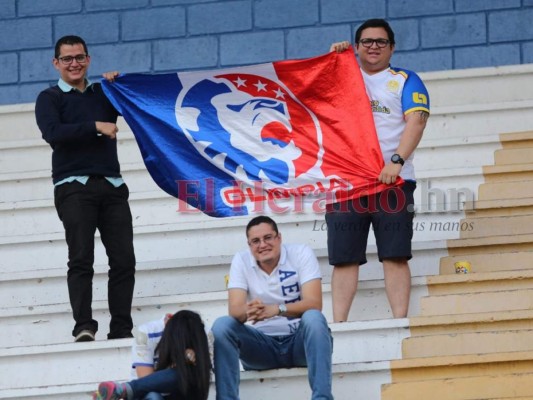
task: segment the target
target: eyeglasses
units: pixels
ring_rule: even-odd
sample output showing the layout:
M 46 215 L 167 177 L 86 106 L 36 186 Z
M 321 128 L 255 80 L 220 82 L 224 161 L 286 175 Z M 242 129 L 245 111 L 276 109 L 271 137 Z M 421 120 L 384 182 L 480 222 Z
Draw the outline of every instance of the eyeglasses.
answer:
M 249 241 L 248 244 L 252 247 L 259 247 L 261 243 L 262 242 L 268 245 L 271 245 L 278 236 L 278 234 L 270 234 L 266 235 L 262 238 L 255 238 Z
M 374 43 L 376 43 L 377 47 L 380 48 L 384 48 L 390 44 L 390 40 L 381 38 L 376 39 L 368 38 L 364 38 L 359 41 L 359 42 L 363 47 L 367 48 L 371 48 Z
M 75 56 L 70 56 L 58 57 L 58 59 L 62 64 L 66 65 L 70 65 L 75 59 L 77 63 L 82 64 L 83 64 L 87 62 L 88 55 L 84 54 L 80 54 Z

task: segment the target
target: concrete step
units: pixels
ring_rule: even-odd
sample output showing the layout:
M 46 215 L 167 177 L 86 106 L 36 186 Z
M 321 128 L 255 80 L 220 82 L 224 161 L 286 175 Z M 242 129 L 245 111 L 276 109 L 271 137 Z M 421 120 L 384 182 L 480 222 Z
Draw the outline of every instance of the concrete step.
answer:
M 489 272 L 480 272 L 472 274 L 454 274 L 427 276 L 426 281 L 430 296 L 437 295 L 478 293 L 527 288 L 533 289 L 533 269 L 525 269 L 523 270 L 516 270 Z
M 2 173 L 12 173 L 38 171 L 48 171 L 51 176 L 51 164 L 52 148 L 39 136 L 30 139 L 9 141 L 5 140 L 0 141 L 0 166 Z M 120 162 L 124 164 L 142 163 L 142 158 L 139 149 L 132 133 L 128 128 L 128 132 L 120 132 L 118 142 L 117 141 Z M 26 162 L 20 163 L 22 156 Z
M 470 177 L 470 186 L 462 186 L 451 176 L 437 180 L 432 180 L 430 187 L 427 180 L 419 180 L 418 188 L 415 192 L 415 205 L 417 212 L 415 223 L 415 240 L 451 239 L 457 237 L 460 230 L 458 222 L 464 217 L 462 195 L 453 188 L 460 187 L 461 193 L 468 192 L 468 197 L 474 199 L 477 186 L 471 183 L 482 179 L 481 174 L 476 177 Z M 135 229 L 150 229 L 150 226 L 159 226 L 165 231 L 165 226 L 180 225 L 197 231 L 198 227 L 221 226 L 220 219 L 209 217 L 199 212 L 183 212 L 184 204 L 160 190 L 142 192 L 131 192 L 129 201 Z M 32 236 L 39 240 L 36 236 L 50 233 L 59 234 L 55 237 L 63 237 L 63 228 L 56 211 L 52 198 L 20 201 L 8 201 L 0 202 L 0 218 L 9 222 L 0 226 L 0 246 L 3 240 L 13 243 L 19 236 L 23 242 Z M 308 206 L 303 213 L 293 213 L 275 214 L 276 220 L 313 220 L 311 228 L 316 233 L 327 231 L 324 223 L 324 212 L 315 212 Z M 10 181 L 24 191 L 38 190 L 29 186 L 24 188 L 20 183 Z M 52 194 L 53 187 L 47 181 L 45 192 Z M 441 204 L 436 205 L 435 193 L 438 193 Z M 240 221 L 249 217 L 236 218 Z M 225 218 L 221 220 L 233 220 L 233 218 Z M 52 238 L 44 240 L 55 240 Z
M 460 138 L 453 138 L 423 139 L 417 148 L 416 165 L 418 170 L 435 170 L 439 171 L 450 169 L 478 167 L 493 162 L 493 152 L 501 148 L 501 143 L 497 134 L 475 137 L 470 137 L 467 142 Z M 50 175 L 52 150 L 48 144 L 39 137 L 22 140 L 0 140 L 0 171 L 5 174 L 22 172 L 45 171 Z M 137 164 L 142 164 L 143 160 L 133 133 L 129 130 L 125 132 L 120 132 L 118 140 L 118 149 L 119 159 L 122 165 Z M 469 157 L 459 158 L 455 157 L 454 164 L 435 163 L 435 159 L 447 160 L 456 156 L 457 152 L 469 153 Z M 20 163 L 21 157 L 25 159 L 24 163 Z
M 485 354 L 497 352 L 520 351 L 528 351 L 533 350 L 533 342 L 531 334 L 531 330 L 533 319 L 533 310 L 511 310 L 513 311 L 495 312 L 491 311 L 483 313 L 424 316 L 412 317 L 409 321 L 411 335 L 402 341 L 402 358 L 409 358 L 443 356 L 471 354 Z
M 391 370 L 393 377 L 393 383 L 425 381 L 436 379 L 449 379 L 490 375 L 494 373 L 529 373 L 533 372 L 533 351 L 514 351 L 512 352 L 482 354 L 472 354 L 457 356 L 445 356 L 401 359 L 395 360 L 391 360 Z
M 528 215 L 533 214 L 533 198 L 515 198 L 517 199 L 495 200 L 477 200 L 471 209 L 465 207 L 465 215 L 468 219 L 472 219 L 483 217 L 500 217 Z
M 165 224 L 134 226 L 134 243 L 138 262 L 225 255 L 232 255 L 246 247 L 244 229 L 250 217 L 220 218 L 211 218 L 201 214 L 185 214 L 178 222 L 172 221 Z M 67 254 L 63 228 L 54 233 L 34 234 L 0 237 L 0 253 L 5 254 L 0 260 L 0 268 L 6 272 L 13 272 L 61 267 L 66 264 Z M 323 215 L 318 222 L 315 215 L 293 214 L 275 216 L 280 230 L 283 234 L 285 243 L 304 242 L 315 248 L 324 248 L 327 231 L 316 227 L 323 223 Z M 95 248 L 95 264 L 107 264 L 107 257 L 98 239 Z M 207 230 L 209 234 L 209 240 L 205 240 Z
M 463 219 L 460 224 L 469 228 L 461 231 L 461 238 L 467 239 L 488 237 L 498 233 L 498 235 L 516 235 L 533 233 L 533 214 L 521 214 L 523 215 L 505 216 L 492 216 L 471 218 Z
M 477 397 L 477 398 L 473 400 L 509 400 L 509 399 L 507 396 L 506 398 L 500 397 L 495 397 L 488 399 L 484 399 Z M 533 398 L 533 397 L 529 396 L 525 397 L 520 396 L 518 397 L 512 397 L 513 400 L 532 400 Z
M 350 400 L 354 397 L 371 400 L 380 400 L 381 385 L 390 382 L 389 362 L 381 361 L 377 362 L 342 364 L 334 365 L 332 369 L 333 375 L 333 393 L 336 400 Z M 307 377 L 307 369 L 300 368 L 263 371 L 247 371 L 241 373 L 240 394 L 242 398 L 258 400 L 269 400 L 276 398 L 286 397 L 292 393 L 296 393 L 303 398 L 310 398 L 310 392 Z M 19 389 L 0 390 L 0 399 L 35 400 L 78 400 L 84 398 L 89 398 L 97 387 L 99 381 L 78 384 L 48 385 L 41 387 L 30 387 Z M 209 400 L 214 400 L 216 395 L 214 386 L 212 382 L 209 396 Z
M 36 135 L 25 141 L 19 137 L 13 140 L 0 144 L 0 153 L 4 153 L 0 159 L 5 160 L 6 166 L 0 176 L 0 184 L 1 202 L 21 201 L 29 199 L 51 199 L 52 191 L 50 175 L 50 150 L 47 144 L 39 140 L 40 135 Z M 472 130 L 465 133 L 468 138 L 460 136 L 450 137 L 443 140 L 441 134 L 432 139 L 429 135 L 424 137 L 417 152 L 417 168 L 420 179 L 429 179 L 452 175 L 457 179 L 464 175 L 479 175 L 481 166 L 492 163 L 492 153 L 496 148 L 501 146 L 497 135 L 493 134 L 477 137 L 472 137 Z M 132 193 L 152 191 L 159 190 L 149 177 L 140 159 L 133 136 L 125 125 L 125 132 L 120 131 L 122 138 L 119 142 L 119 157 L 122 162 L 123 173 Z M 451 155 L 456 156 L 458 151 L 468 153 L 468 157 L 463 157 L 453 165 L 443 167 L 442 163 L 435 163 L 435 158 L 449 159 Z M 21 154 L 28 158 L 26 163 L 12 162 L 14 160 L 20 160 Z M 480 148 L 475 151 L 468 151 L 467 147 Z M 462 183 L 457 181 L 451 184 L 458 185 Z M 436 146 L 441 147 L 438 152 Z M 33 153 L 38 152 L 39 156 Z
M 53 188 L 49 177 L 25 180 L 12 175 L 12 179 L 2 182 L 0 177 L 0 218 L 5 219 L 9 222 L 0 227 L 0 246 L 4 236 L 25 236 L 54 232 L 64 234 L 53 203 Z M 419 179 L 419 188 L 415 192 L 415 205 L 417 212 L 417 221 L 428 221 L 422 239 L 450 239 L 455 237 L 447 234 L 447 230 L 441 228 L 443 222 L 457 222 L 464 217 L 463 206 L 465 192 L 470 199 L 475 199 L 477 189 L 483 178 L 480 173 L 474 176 L 451 175 L 436 179 Z M 130 206 L 135 227 L 158 225 L 186 224 L 186 226 L 193 226 L 199 222 L 204 225 L 220 219 L 206 216 L 197 210 L 193 210 L 175 198 L 170 196 L 155 186 L 144 170 L 135 174 L 138 181 L 137 189 L 144 185 L 144 190 L 132 190 L 132 176 L 124 177 L 130 189 Z M 276 220 L 304 218 L 320 222 L 315 228 L 325 231 L 326 227 L 321 225 L 324 220 L 323 210 L 317 212 L 307 203 L 302 213 L 274 213 Z M 436 193 L 441 204 L 436 204 Z M 234 218 L 225 218 L 222 220 L 231 220 Z M 251 210 L 253 215 L 258 212 Z M 432 228 L 432 221 L 436 225 Z M 241 220 L 249 217 L 240 217 Z M 27 200 L 14 200 L 22 198 Z
M 232 255 L 246 247 L 244 231 L 250 217 L 221 218 L 217 219 L 197 214 L 180 215 L 180 221 L 151 225 L 134 225 L 134 243 L 137 261 L 140 262 L 225 255 Z M 0 253 L 4 255 L 0 260 L 0 269 L 5 272 L 15 272 L 61 268 L 66 264 L 67 252 L 63 229 L 58 227 L 59 231 L 52 233 L 33 234 L 29 233 L 16 236 L 0 236 Z M 290 214 L 275 215 L 285 243 L 305 243 L 315 249 L 323 249 L 327 242 L 327 228 L 322 214 Z M 453 227 L 461 215 L 442 215 L 442 221 L 428 214 L 420 217 L 417 221 L 431 220 L 434 225 L 427 223 L 415 232 L 413 247 L 414 251 L 432 249 L 438 250 L 439 255 L 446 255 L 443 251 L 446 247 L 444 239 L 459 238 L 459 231 Z M 107 264 L 107 258 L 97 232 L 95 244 L 95 265 Z M 368 253 L 372 253 L 375 242 L 373 235 L 369 235 Z
M 0 318 L 4 338 L 1 346 L 6 347 L 69 343 L 73 340 L 71 333 L 73 323 L 71 310 L 69 302 L 61 303 L 4 308 L 0 308 Z M 227 313 L 227 294 L 225 290 L 217 292 L 194 293 L 167 295 L 162 295 L 155 297 L 137 297 L 133 298 L 132 315 L 135 325 L 154 319 L 158 319 L 164 313 L 174 313 L 180 309 L 191 309 L 200 313 L 209 327 L 217 317 Z M 390 308 L 384 290 L 383 280 L 376 281 L 361 281 L 349 317 L 350 321 L 381 319 L 391 318 Z M 106 300 L 93 300 L 93 318 L 99 321 L 99 332 L 96 339 L 105 338 L 108 331 L 109 314 Z M 422 297 L 427 295 L 427 289 L 424 278 L 413 278 L 410 308 L 410 315 L 417 315 L 420 310 L 419 302 Z M 328 321 L 332 321 L 331 291 L 329 284 L 323 284 L 323 311 Z
M 452 239 L 459 229 L 449 229 L 445 227 L 453 228 L 464 216 L 462 201 L 458 194 L 454 195 L 450 186 L 457 185 L 452 176 L 432 182 L 432 187 L 427 191 L 426 181 L 419 181 L 419 188 L 415 193 L 415 206 L 417 210 L 417 216 L 415 220 L 422 229 L 415 229 L 415 241 L 418 232 L 423 231 L 420 238 L 425 240 L 434 239 Z M 52 198 L 21 201 L 8 201 L 0 202 L 0 218 L 8 222 L 0 227 L 0 245 L 5 238 L 12 243 L 18 235 L 25 242 L 30 235 L 36 236 L 51 233 L 58 233 L 63 237 L 63 229 L 54 205 Z M 135 229 L 143 227 L 158 226 L 165 230 L 164 226 L 176 224 L 182 225 L 194 230 L 200 225 L 204 228 L 210 225 L 221 225 L 217 218 L 212 218 L 198 212 L 182 212 L 183 208 L 178 200 L 160 190 L 152 191 L 131 193 L 129 202 Z M 304 219 L 318 222 L 310 227 L 317 232 L 327 230 L 324 223 L 325 214 L 321 212 L 315 212 L 307 207 L 306 212 L 297 214 L 293 213 L 276 214 L 275 218 L 282 221 L 291 219 L 298 220 Z M 470 197 L 474 198 L 477 186 L 472 188 L 460 187 L 470 193 Z M 434 195 L 438 191 L 443 203 L 437 206 Z M 51 184 L 47 184 L 47 190 L 52 194 Z M 452 223 L 445 226 L 446 221 Z M 30 186 L 23 190 L 30 190 Z M 234 220 L 226 218 L 222 220 Z
M 419 179 L 432 181 L 431 185 L 434 190 L 455 190 L 461 185 L 471 184 L 467 189 L 474 192 L 481 175 L 481 166 L 492 163 L 492 154 L 495 149 L 501 147 L 498 136 L 492 134 L 478 137 L 470 136 L 467 141 L 462 137 L 423 139 L 417 152 L 417 169 Z M 0 164 L 3 168 L 0 177 L 0 209 L 5 211 L 22 210 L 28 207 L 35 208 L 40 204 L 39 200 L 50 200 L 49 205 L 52 204 L 53 191 L 50 175 L 50 150 L 48 145 L 38 138 L 24 140 L 0 141 Z M 160 190 L 150 178 L 140 157 L 132 132 L 123 132 L 119 141 L 119 157 L 122 162 L 122 170 L 134 201 L 136 194 L 145 199 L 151 198 L 170 198 Z M 452 165 L 436 162 L 436 159 L 446 160 L 456 156 L 458 151 L 469 155 Z M 22 157 L 25 162 L 20 162 Z
M 45 170 L 25 171 L 2 173 L 0 175 L 1 202 L 15 202 L 33 200 L 40 200 L 53 199 L 53 185 L 51 175 L 51 167 Z M 149 176 L 143 163 L 121 163 L 121 173 L 131 192 L 132 193 L 156 192 L 161 190 Z
M 136 288 L 133 297 L 143 297 L 178 294 L 198 293 L 214 291 L 221 291 L 225 289 L 225 276 L 228 272 L 232 257 L 227 255 L 218 257 L 187 258 L 138 263 L 136 267 Z M 3 308 L 18 307 L 30 307 L 36 305 L 48 305 L 68 302 L 68 297 L 66 281 L 66 267 L 62 268 L 48 269 L 5 274 L 0 279 L 0 302 Z M 107 265 L 96 265 L 93 281 L 93 300 L 102 301 L 107 299 L 107 293 L 108 269 Z M 320 257 L 321 266 L 329 283 L 330 273 L 326 258 Z M 23 290 L 29 287 L 33 287 L 31 291 Z
M 0 236 L 19 236 L 63 232 L 63 225 L 59 219 L 52 199 L 32 200 L 20 202 L 8 202 L 0 203 L 0 218 L 9 218 L 9 223 L 0 227 Z M 209 218 L 198 214 L 179 212 L 179 201 L 163 192 L 154 192 L 132 193 L 129 202 L 132 215 L 132 219 L 135 227 L 170 224 L 179 222 L 196 224 Z
M 529 65 L 522 65 L 488 68 L 476 68 L 459 70 L 428 72 L 420 74 L 430 93 L 432 106 L 455 105 L 482 104 L 490 102 L 497 100 L 504 102 L 527 99 L 532 99 L 533 84 L 526 79 L 533 73 L 533 68 Z M 523 85 L 532 90 L 527 93 L 523 93 Z
M 519 132 L 505 133 L 500 135 L 500 140 L 504 148 L 514 148 L 526 146 L 533 142 L 533 130 L 526 130 L 528 131 Z
M 420 299 L 420 309 L 421 315 L 439 315 L 456 314 L 481 313 L 491 311 L 501 311 L 524 310 L 533 308 L 533 288 L 523 288 L 525 289 L 504 290 L 488 292 L 481 292 L 450 294 L 434 295 Z
M 141 262 L 160 259 L 187 258 L 221 254 L 233 254 L 245 247 L 244 226 L 255 215 L 231 218 L 212 218 L 202 214 L 185 214 L 176 212 L 173 200 L 158 199 L 153 201 L 146 199 L 130 201 L 133 219 L 134 242 L 137 259 Z M 0 219 L 7 221 L 0 228 L 0 253 L 13 254 L 11 258 L 0 258 L 0 268 L 6 272 L 26 270 L 57 268 L 66 264 L 67 252 L 64 229 L 53 206 L 34 209 L 3 211 L 0 204 Z M 460 223 L 465 215 L 461 212 L 429 213 L 417 213 L 413 226 L 414 231 L 413 243 L 421 243 L 420 246 L 413 244 L 415 250 L 435 244 L 436 250 L 445 245 L 444 240 L 458 239 L 463 231 L 471 228 L 469 223 Z M 324 213 L 274 214 L 286 243 L 293 242 L 306 243 L 315 248 L 323 248 L 327 242 L 327 227 Z M 96 264 L 107 264 L 107 258 L 100 241 L 100 235 L 97 230 L 95 245 Z M 375 243 L 374 234 L 369 234 L 368 245 L 372 247 Z M 214 231 L 208 242 L 204 240 L 206 232 Z M 198 242 L 198 246 L 190 245 Z
M 0 140 L 5 141 L 9 141 L 40 138 L 41 134 L 36 123 L 34 111 L 35 107 L 34 103 L 26 103 L 28 104 L 23 104 L 0 106 Z
M 467 239 L 456 239 L 448 240 L 447 243 L 449 254 L 455 256 L 490 253 L 511 253 L 527 251 L 531 251 L 531 243 L 533 240 L 533 234 L 524 234 L 522 235 L 496 235 L 491 237 L 487 237 Z
M 533 163 L 529 162 L 527 163 L 522 163 L 503 165 L 488 165 L 483 167 L 483 173 L 485 176 L 486 182 L 517 181 L 533 180 Z
M 476 191 L 478 185 L 483 183 L 482 174 L 482 166 L 492 162 L 492 152 L 497 143 L 489 143 L 487 151 L 479 151 L 472 147 L 470 152 L 468 165 L 451 165 L 443 168 L 442 164 L 449 161 L 445 156 L 435 154 L 431 151 L 417 150 L 416 162 L 417 176 L 418 180 L 429 181 L 434 191 L 438 189 L 444 191 L 451 189 L 459 190 L 462 186 Z M 53 188 L 49 156 L 41 162 L 48 165 L 45 169 L 26 171 L 0 172 L 0 203 L 14 203 L 41 200 L 53 200 Z M 159 197 L 171 197 L 158 187 L 149 175 L 144 164 L 140 162 L 121 163 L 121 172 L 130 190 L 130 195 L 150 193 L 154 195 L 159 192 Z M 458 147 L 450 151 L 450 157 L 455 156 L 459 151 L 467 153 L 468 149 Z M 19 154 L 19 159 L 26 157 Z
M 533 116 L 528 115 L 533 105 L 533 99 L 530 99 L 517 101 L 486 103 L 456 106 L 432 107 L 431 114 L 426 128 L 424 132 L 424 137 L 431 139 L 441 137 L 461 137 L 466 138 L 469 136 L 468 132 L 482 132 L 485 134 L 500 134 L 503 132 L 513 132 L 526 131 L 531 129 Z M 520 119 L 520 121 L 512 121 L 516 118 Z
M 501 143 L 498 134 L 479 136 L 470 136 L 466 142 L 463 137 L 441 138 L 424 138 L 417 148 L 416 157 L 417 171 L 433 170 L 438 171 L 459 169 L 478 168 L 483 165 L 492 164 L 494 152 L 501 151 Z M 0 170 L 4 174 L 10 174 L 23 172 L 28 173 L 39 171 L 46 171 L 49 177 L 51 173 L 51 160 L 52 150 L 46 142 L 38 136 L 30 139 L 14 140 L 0 139 Z M 127 127 L 125 132 L 120 132 L 117 144 L 119 159 L 123 167 L 127 165 L 143 165 L 143 160 L 133 133 Z M 458 152 L 468 154 L 468 157 L 456 158 Z M 454 164 L 446 164 L 443 160 L 448 160 L 454 158 Z M 436 159 L 442 159 L 443 163 L 435 162 Z M 22 157 L 26 162 L 20 163 Z
M 533 330 L 529 329 L 523 329 L 521 330 L 512 330 L 485 332 L 469 332 L 437 334 L 422 336 L 410 337 L 404 340 L 402 346 L 404 358 L 444 356 L 475 354 L 485 354 L 495 352 L 533 351 Z
M 35 121 L 35 103 L 27 103 L 25 104 L 18 104 L 14 105 L 0 106 L 0 141 L 10 141 L 33 140 L 41 138 L 43 137 Z M 119 136 L 124 132 L 131 131 L 122 117 L 119 117 L 117 124 L 119 128 Z M 16 130 L 12 128 L 16 126 Z
M 533 195 L 533 186 L 529 180 L 524 180 L 522 181 L 506 181 L 485 183 L 479 186 L 478 197 L 479 199 L 485 201 L 491 200 L 496 201 L 502 201 L 512 199 L 531 198 Z
M 480 313 L 419 316 L 414 316 L 409 318 L 409 325 L 411 333 L 411 337 L 417 337 L 435 334 L 445 334 L 481 332 L 501 331 L 510 330 L 531 329 L 531 321 L 533 317 L 533 310 L 527 309 L 526 310 L 496 311 L 491 311 Z
M 469 102 L 460 104 L 449 102 L 434 102 L 432 92 L 432 105 L 431 116 L 424 134 L 425 138 L 460 137 L 467 137 L 478 132 L 486 134 L 499 134 L 503 132 L 513 132 L 526 131 L 531 128 L 531 118 L 527 112 L 533 101 L 533 97 L 529 95 L 523 98 L 519 96 L 512 99 L 502 100 L 491 95 L 491 102 Z M 33 103 L 15 106 L 0 106 L 0 139 L 7 141 L 32 140 L 41 138 L 41 134 L 35 122 Z M 121 117 L 118 122 L 119 130 L 119 136 L 128 134 L 130 129 Z M 14 126 L 21 127 L 15 131 L 9 128 Z
M 530 365 L 526 372 L 514 373 L 508 373 L 505 365 L 501 365 L 499 371 L 494 371 L 495 366 L 489 365 L 485 362 L 480 362 L 476 365 L 471 365 L 468 369 L 457 367 L 458 371 L 462 372 L 463 376 L 451 378 L 431 379 L 421 380 L 414 382 L 406 382 L 387 384 L 382 388 L 381 400 L 408 400 L 416 398 L 420 399 L 447 400 L 453 399 L 458 400 L 492 399 L 498 398 L 511 399 L 527 398 L 531 399 L 531 393 L 533 393 L 533 370 Z M 475 368 L 484 371 L 486 375 L 472 376 Z M 488 367 L 492 367 L 489 375 Z M 449 361 L 453 363 L 454 359 Z
M 528 164 L 533 162 L 533 141 L 530 142 L 526 143 L 519 147 L 515 148 L 506 148 L 499 150 L 495 151 L 495 165 L 505 165 Z
M 454 262 L 467 260 L 471 263 L 473 273 L 482 272 L 519 270 L 524 269 L 531 269 L 533 265 L 533 250 L 531 251 L 501 253 L 496 253 L 468 254 L 448 256 L 440 258 L 440 274 L 455 274 Z
M 214 256 L 153 260 L 136 263 L 136 286 L 134 297 L 143 297 L 163 295 L 196 293 L 225 290 L 224 276 L 229 272 L 229 268 L 233 255 Z M 52 304 L 67 302 L 66 267 L 11 272 L 0 275 L 0 302 L 3 308 Z M 439 273 L 436 263 L 430 264 L 437 253 L 444 253 L 444 249 L 428 248 L 415 250 L 413 259 L 410 264 L 412 277 L 416 277 Z M 93 282 L 93 300 L 103 300 L 107 298 L 107 279 L 108 266 L 104 264 L 96 264 Z M 377 258 L 375 246 L 369 246 L 368 265 L 360 270 L 360 281 L 383 279 L 383 272 Z M 328 261 L 326 248 L 314 249 L 322 269 L 323 283 L 329 283 L 332 269 Z M 32 287 L 32 291 L 24 291 L 28 287 Z
M 69 385 L 106 380 L 129 380 L 131 356 L 131 338 L 111 341 L 99 341 L 88 343 L 75 343 L 5 349 L 0 350 L 0 361 L 13 367 L 4 373 L 5 378 L 0 386 L 0 392 L 10 390 L 23 390 L 28 384 L 28 379 L 17 372 L 31 367 L 36 372 L 31 378 L 31 387 Z M 336 324 L 332 324 L 331 328 L 335 343 L 333 360 L 338 369 L 352 369 L 359 364 L 365 364 L 396 359 L 401 356 L 401 341 L 409 335 L 408 320 L 404 319 L 382 320 Z M 261 378 L 268 380 L 268 376 L 281 376 L 275 371 L 268 371 L 266 377 L 261 373 Z M 308 373 L 304 368 L 296 374 L 288 373 L 289 377 Z M 288 386 L 292 385 L 293 379 L 289 379 Z M 85 361 L 82 365 L 79 361 L 80 357 Z M 353 346 L 354 340 L 360 345 Z M 79 373 L 82 368 L 84 373 Z M 259 373 L 251 373 L 252 376 Z

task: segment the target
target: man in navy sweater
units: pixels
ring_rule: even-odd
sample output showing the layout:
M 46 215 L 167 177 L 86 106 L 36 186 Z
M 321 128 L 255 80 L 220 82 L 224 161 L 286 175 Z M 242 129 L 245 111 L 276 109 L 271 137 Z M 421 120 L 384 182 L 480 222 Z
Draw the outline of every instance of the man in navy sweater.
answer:
M 108 339 L 132 337 L 131 306 L 134 288 L 135 260 L 133 241 L 132 217 L 128 202 L 129 191 L 121 176 L 117 153 L 117 122 L 118 113 L 105 96 L 99 83 L 91 83 L 86 76 L 91 60 L 84 40 L 76 36 L 64 36 L 56 42 L 53 64 L 61 76 L 56 86 L 43 90 L 38 96 L 35 108 L 36 119 L 43 138 L 52 148 L 52 170 L 55 204 L 58 215 L 64 226 L 69 258 L 67 278 L 70 301 L 75 322 L 72 333 L 77 342 L 94 340 L 99 324 L 92 316 L 92 287 L 94 255 L 94 237 L 97 228 L 109 260 L 108 300 L 111 317 Z

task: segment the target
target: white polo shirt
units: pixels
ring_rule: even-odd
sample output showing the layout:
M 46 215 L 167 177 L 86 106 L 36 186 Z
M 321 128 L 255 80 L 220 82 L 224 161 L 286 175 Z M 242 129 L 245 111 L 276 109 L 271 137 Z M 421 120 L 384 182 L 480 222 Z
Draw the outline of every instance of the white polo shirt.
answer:
M 231 265 L 228 289 L 236 288 L 246 290 L 248 301 L 259 298 L 266 304 L 287 304 L 301 300 L 301 288 L 303 284 L 315 279 L 321 279 L 321 273 L 318 261 L 313 251 L 309 246 L 302 244 L 282 244 L 279 264 L 269 276 L 258 266 L 256 261 L 249 249 L 238 253 L 234 257 Z M 274 336 L 289 335 L 293 334 L 299 326 L 300 318 L 289 318 L 281 316 L 276 316 L 267 320 L 258 322 L 251 326 L 268 335 Z

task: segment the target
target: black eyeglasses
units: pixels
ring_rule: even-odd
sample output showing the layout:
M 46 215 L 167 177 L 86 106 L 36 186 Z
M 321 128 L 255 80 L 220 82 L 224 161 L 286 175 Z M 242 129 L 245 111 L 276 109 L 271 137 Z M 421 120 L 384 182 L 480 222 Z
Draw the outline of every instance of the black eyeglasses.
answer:
M 70 56 L 58 57 L 58 59 L 62 64 L 66 65 L 70 65 L 75 59 L 77 63 L 82 64 L 86 63 L 88 55 L 84 54 L 80 54 L 75 56 Z
M 376 44 L 378 48 L 384 48 L 390 44 L 390 40 L 381 38 L 376 39 L 368 38 L 364 38 L 359 41 L 359 42 L 363 47 L 367 48 L 371 48 L 374 43 Z
M 256 238 L 252 239 L 248 242 L 251 247 L 259 247 L 261 243 L 262 242 L 263 242 L 268 245 L 271 245 L 278 236 L 278 234 L 269 234 L 267 235 L 266 235 L 262 238 Z

